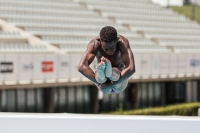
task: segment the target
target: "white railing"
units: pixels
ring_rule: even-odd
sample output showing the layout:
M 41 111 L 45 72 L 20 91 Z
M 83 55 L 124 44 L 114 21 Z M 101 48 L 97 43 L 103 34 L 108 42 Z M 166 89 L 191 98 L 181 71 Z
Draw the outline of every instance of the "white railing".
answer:
M 200 0 L 190 0 L 191 2 L 192 3 L 196 3 L 194 4 L 200 5 Z
M 183 6 L 184 2 L 183 0 L 152 0 L 152 2 L 160 5 L 161 6 L 165 6 L 163 7 L 170 6 Z
M 1 133 L 67 133 L 109 133 L 166 133 L 199 133 L 200 117 L 191 117 L 169 116 L 135 116 L 131 115 L 127 116 L 107 115 L 93 115 L 71 114 L 36 114 L 14 113 L 0 113 L 0 129 Z

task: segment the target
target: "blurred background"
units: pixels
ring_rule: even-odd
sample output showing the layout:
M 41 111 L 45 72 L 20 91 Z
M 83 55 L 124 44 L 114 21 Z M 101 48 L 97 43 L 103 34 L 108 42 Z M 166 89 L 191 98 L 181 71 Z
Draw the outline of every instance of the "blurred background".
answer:
M 200 95 L 200 0 L 103 0 L 99 1 L 95 0 L 0 0 L 0 112 L 29 112 L 64 113 L 83 113 L 88 114 L 115 111 L 122 112 L 128 110 L 135 110 L 139 109 L 173 105 L 178 109 L 178 103 L 185 103 L 181 109 L 183 112 L 187 112 L 185 104 L 195 102 L 195 109 L 199 107 Z M 108 25 L 112 26 L 117 29 L 118 33 L 128 38 L 135 59 L 136 73 L 131 76 L 129 80 L 129 84 L 126 90 L 118 94 L 102 94 L 93 83 L 80 74 L 77 69 L 80 59 L 90 40 L 99 35 L 101 28 Z M 96 60 L 90 65 L 93 70 L 95 70 Z

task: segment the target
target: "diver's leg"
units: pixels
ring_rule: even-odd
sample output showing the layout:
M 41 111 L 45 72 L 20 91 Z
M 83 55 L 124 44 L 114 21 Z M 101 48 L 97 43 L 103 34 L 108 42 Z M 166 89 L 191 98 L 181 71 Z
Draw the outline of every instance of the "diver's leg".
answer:
M 126 79 L 126 80 L 119 84 L 114 86 L 113 89 L 113 93 L 119 93 L 125 90 L 128 84 L 128 79 Z
M 115 93 L 119 93 L 126 89 L 126 88 L 128 84 L 128 79 L 125 80 L 121 83 L 117 85 L 115 85 L 112 89 L 112 90 L 111 94 Z M 119 80 L 120 76 L 121 78 L 121 73 L 120 69 L 116 68 L 118 67 L 113 67 L 112 69 L 112 73 L 111 77 L 108 78 L 112 81 L 116 81 Z

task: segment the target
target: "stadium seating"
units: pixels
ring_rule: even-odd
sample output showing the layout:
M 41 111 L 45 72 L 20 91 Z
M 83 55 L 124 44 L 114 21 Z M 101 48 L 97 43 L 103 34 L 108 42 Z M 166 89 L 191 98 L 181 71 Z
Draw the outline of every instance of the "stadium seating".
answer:
M 6 32 L 0 31 L 0 43 L 9 43 L 13 42 L 22 43 L 26 43 L 27 42 L 25 38 L 21 37 L 19 33 L 15 32 Z
M 72 1 L 68 1 L 58 0 L 60 1 L 51 0 L 47 2 L 46 0 L 40 1 L 39 0 L 33 1 L 28 0 L 28 1 L 23 0 L 15 1 L 14 0 L 6 1 L 0 0 L 0 18 L 1 18 L 30 33 L 38 37 L 47 42 L 56 46 L 61 49 L 61 51 L 75 52 L 79 51 L 80 53 L 84 51 L 86 47 L 85 47 L 92 38 L 98 36 L 100 30 L 103 26 L 110 25 L 114 26 L 118 30 L 118 34 L 123 35 L 129 39 L 131 46 L 136 45 L 140 45 L 147 46 L 151 45 L 156 46 L 156 42 L 152 41 L 151 39 L 145 38 L 140 34 L 133 30 L 127 29 L 129 28 L 123 25 L 112 20 L 106 17 L 103 17 L 97 12 L 90 10 L 84 6 Z M 152 4 L 148 2 L 147 6 L 152 7 Z M 138 5 L 142 6 L 141 2 L 137 1 Z M 152 11 L 156 13 L 156 10 Z
M 151 38 L 151 37 L 158 38 L 166 38 L 170 39 L 171 37 L 171 39 L 175 38 L 179 39 L 183 38 L 191 40 L 199 40 L 200 38 L 199 39 L 200 33 L 195 33 L 197 34 L 192 33 L 194 34 L 182 33 L 178 34 L 176 33 L 162 32 L 145 32 L 145 36 Z
M 167 39 L 159 39 L 161 45 L 164 45 L 162 44 L 169 46 L 178 46 L 176 45 L 183 46 L 198 46 L 200 44 L 200 40 L 194 40 L 180 39 L 181 40 L 177 39 L 169 39 L 171 40 Z
M 135 0 L 132 1 L 128 0 L 121 1 L 117 0 L 103 0 L 99 1 L 87 0 L 74 0 L 78 3 L 87 5 L 88 9 L 93 10 L 99 10 L 102 16 L 115 18 L 116 23 L 128 25 L 132 31 L 138 31 L 142 33 L 145 38 L 156 40 L 157 44 L 161 46 L 171 46 L 175 49 L 182 48 L 176 46 L 199 46 L 200 42 L 199 36 L 200 34 L 200 26 L 195 22 L 189 20 L 183 16 L 178 14 L 167 8 L 163 8 L 155 4 L 152 4 L 150 1 L 146 0 L 141 1 Z M 185 51 L 180 49 L 179 49 L 179 51 Z M 195 51 L 197 50 L 193 50 L 193 52 Z
M 200 53 L 200 46 L 174 46 L 173 49 L 174 53 Z
M 131 47 L 138 51 L 144 51 L 151 52 L 160 49 L 167 53 L 171 51 L 167 46 L 173 47 L 175 51 L 180 48 L 190 45 L 195 47 L 199 45 L 200 41 L 199 37 L 200 33 L 200 26 L 196 23 L 185 18 L 185 17 L 174 12 L 170 9 L 164 8 L 152 3 L 150 0 L 126 0 L 122 1 L 118 0 L 103 0 L 99 1 L 89 0 L 37 0 L 33 1 L 29 0 L 20 0 L 16 1 L 12 0 L 6 1 L 0 0 L 0 18 L 19 27 L 27 32 L 32 34 L 51 44 L 58 47 L 61 51 L 72 52 L 82 52 L 85 50 L 86 46 L 90 40 L 98 35 L 101 28 L 106 25 L 112 25 L 117 29 L 119 34 L 123 35 L 128 38 Z M 26 39 L 19 36 L 19 34 L 10 34 L 10 39 L 5 38 L 9 35 L 1 33 L 0 42 L 6 43 L 11 42 L 14 38 L 14 42 L 19 44 L 24 43 L 28 47 L 28 43 Z M 10 46 L 6 48 L 12 48 L 12 44 Z M 2 47 L 6 47 L 3 44 Z
M 43 45 L 35 45 L 23 44 L 19 44 L 15 43 L 15 44 L 10 43 L 8 44 L 0 44 L 0 52 L 3 53 L 30 53 L 28 52 L 35 53 L 51 53 L 51 51 L 50 51 Z
M 44 45 L 38 44 L 28 44 L 28 42 L 27 38 L 24 37 L 20 35 L 20 33 L 15 31 L 11 32 L 0 30 L 0 53 L 30 53 L 28 52 L 35 53 L 50 53 L 54 52 L 50 50 Z
M 171 53 L 172 52 L 171 49 L 166 48 L 168 47 L 162 46 L 149 46 L 143 45 L 145 46 L 137 45 L 138 46 L 132 45 L 131 48 L 134 52 L 135 53 Z

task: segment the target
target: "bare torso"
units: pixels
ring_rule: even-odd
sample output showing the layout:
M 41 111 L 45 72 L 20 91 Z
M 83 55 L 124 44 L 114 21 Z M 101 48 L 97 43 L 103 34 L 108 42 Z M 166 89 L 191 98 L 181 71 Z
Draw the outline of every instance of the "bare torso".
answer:
M 113 55 L 109 55 L 104 52 L 101 46 L 100 39 L 101 38 L 97 37 L 95 39 L 96 51 L 95 56 L 97 60 L 98 63 L 102 62 L 101 61 L 101 57 L 103 56 L 108 59 L 109 59 L 112 65 L 112 67 L 116 67 L 120 70 L 123 70 L 125 66 L 123 61 L 122 60 L 121 56 L 120 45 L 124 45 L 122 40 L 123 38 L 122 36 L 118 36 L 119 39 L 117 43 L 117 47 L 115 53 Z

